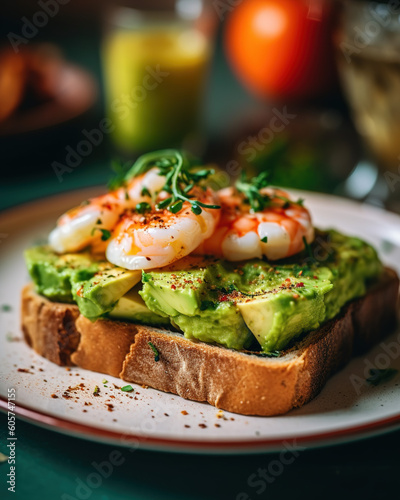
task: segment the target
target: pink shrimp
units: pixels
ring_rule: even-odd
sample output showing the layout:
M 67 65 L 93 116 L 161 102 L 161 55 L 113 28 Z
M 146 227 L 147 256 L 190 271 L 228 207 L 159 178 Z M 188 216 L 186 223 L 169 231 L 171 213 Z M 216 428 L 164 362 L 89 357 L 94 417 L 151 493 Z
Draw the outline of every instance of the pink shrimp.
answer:
M 189 254 L 205 240 L 212 235 L 219 219 L 220 209 L 203 208 L 200 214 L 196 215 L 192 212 L 190 203 L 186 201 L 179 212 L 174 214 L 167 210 L 158 210 L 154 208 L 145 214 L 127 213 L 122 217 L 121 221 L 114 230 L 113 238 L 107 246 L 106 256 L 109 262 L 130 270 L 141 269 L 150 269 L 165 266 Z M 215 193 L 210 189 L 204 191 L 200 188 L 196 187 L 191 190 L 190 195 L 200 202 L 207 204 L 214 204 L 217 200 Z
M 250 206 L 244 201 L 243 197 L 235 188 L 229 187 L 218 192 L 221 206 L 221 216 L 220 221 L 213 234 L 196 252 L 218 256 L 230 261 L 238 261 L 265 256 L 271 260 L 275 260 L 291 256 L 304 249 L 303 236 L 309 244 L 314 239 L 314 232 L 309 211 L 298 203 L 288 203 L 285 199 L 290 199 L 287 193 L 279 189 L 265 188 L 261 192 L 270 196 L 272 205 L 259 212 L 252 212 Z
M 162 189 L 165 183 L 165 177 L 158 174 L 158 168 L 153 168 L 144 174 L 134 178 L 125 186 L 98 197 L 93 198 L 86 203 L 70 210 L 60 217 L 56 227 L 49 235 L 50 246 L 57 252 L 61 253 L 81 250 L 87 246 L 92 245 L 98 249 L 105 247 L 101 243 L 104 238 L 105 231 L 112 231 L 117 223 L 122 213 L 127 209 L 133 208 L 140 202 L 151 202 L 151 198 Z

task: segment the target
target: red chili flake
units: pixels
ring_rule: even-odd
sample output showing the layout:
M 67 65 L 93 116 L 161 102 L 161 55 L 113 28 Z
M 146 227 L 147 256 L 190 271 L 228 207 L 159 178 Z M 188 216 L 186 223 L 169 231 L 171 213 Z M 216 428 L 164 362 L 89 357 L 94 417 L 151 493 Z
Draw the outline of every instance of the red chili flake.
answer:
M 171 284 L 171 289 L 175 290 L 176 288 L 177 287 L 173 284 L 172 286 Z
M 55 399 L 59 397 L 55 394 L 51 394 L 51 397 Z
M 285 280 L 286 282 L 290 282 L 292 280 L 290 278 L 286 278 Z
M 83 285 L 78 289 L 77 294 L 79 297 L 82 297 L 82 293 L 84 285 Z
M 315 275 L 314 274 L 313 279 L 319 279 L 319 277 Z
M 296 283 L 296 288 L 303 287 L 304 287 L 304 283 L 302 282 Z
M 303 272 L 303 270 L 301 270 L 298 274 L 298 276 L 302 276 Z
M 294 295 L 293 293 L 293 298 L 296 299 L 298 299 L 300 297 L 299 294 L 295 293 Z
M 222 295 L 219 299 L 220 302 L 224 302 L 229 300 L 229 299 L 227 295 Z
M 182 413 L 180 414 L 184 415 L 188 415 L 188 412 L 185 410 L 184 410 L 180 412 Z

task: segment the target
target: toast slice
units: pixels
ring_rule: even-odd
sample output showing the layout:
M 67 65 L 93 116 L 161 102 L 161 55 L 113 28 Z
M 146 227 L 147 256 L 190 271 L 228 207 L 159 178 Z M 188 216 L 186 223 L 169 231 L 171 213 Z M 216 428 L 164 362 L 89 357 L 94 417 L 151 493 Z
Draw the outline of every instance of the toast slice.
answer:
M 399 286 L 399 279 L 394 271 L 386 269 L 380 281 L 370 288 L 365 296 L 346 305 L 339 316 L 321 326 L 318 330 L 310 332 L 275 359 L 246 352 L 240 352 L 184 338 L 180 333 L 112 320 L 103 319 L 92 322 L 80 315 L 77 305 L 54 303 L 35 293 L 30 285 L 24 288 L 22 294 L 22 327 L 26 341 L 41 355 L 60 365 L 77 365 L 82 368 L 119 377 L 126 381 L 145 385 L 195 401 L 205 401 L 221 409 L 247 415 L 271 416 L 285 413 L 294 408 L 299 407 L 316 396 L 331 375 L 347 363 L 352 357 L 365 351 L 392 332 L 397 322 L 397 305 Z M 149 342 L 156 348 L 159 354 L 157 361 Z

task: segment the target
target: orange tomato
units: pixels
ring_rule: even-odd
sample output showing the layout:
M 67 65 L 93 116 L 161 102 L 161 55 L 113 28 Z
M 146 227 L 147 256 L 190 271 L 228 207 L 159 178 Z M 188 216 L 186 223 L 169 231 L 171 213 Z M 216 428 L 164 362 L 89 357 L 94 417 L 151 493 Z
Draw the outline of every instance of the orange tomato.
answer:
M 282 98 L 301 98 L 319 94 L 330 88 L 337 81 L 331 40 L 332 28 L 332 11 L 331 2 L 320 0 L 244 0 L 233 8 L 227 20 L 224 37 L 226 53 L 234 71 L 245 86 L 258 95 Z

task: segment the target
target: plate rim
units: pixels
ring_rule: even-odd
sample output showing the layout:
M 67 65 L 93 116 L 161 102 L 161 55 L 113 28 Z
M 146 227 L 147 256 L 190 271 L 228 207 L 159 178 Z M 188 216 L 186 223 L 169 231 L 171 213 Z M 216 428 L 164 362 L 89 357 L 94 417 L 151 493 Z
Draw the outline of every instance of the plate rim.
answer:
M 219 440 L 215 439 L 209 441 L 190 439 L 183 439 L 148 436 L 131 433 L 114 431 L 73 421 L 49 414 L 26 405 L 18 404 L 13 411 L 21 419 L 53 431 L 87 440 L 125 447 L 129 447 L 136 443 L 138 449 L 185 453 L 240 454 L 275 452 L 285 449 L 285 444 L 292 442 L 309 449 L 359 440 L 395 431 L 400 429 L 400 413 L 376 421 L 327 432 L 321 432 L 305 436 L 288 436 L 284 438 L 268 439 Z M 8 401 L 0 395 L 0 411 L 4 413 L 8 412 Z
M 19 404 L 14 411 L 19 418 L 47 429 L 80 438 L 120 446 L 132 446 L 132 443 L 138 443 L 140 449 L 154 450 L 168 452 L 196 453 L 231 454 L 274 452 L 284 449 L 285 443 L 295 440 L 308 448 L 312 448 L 355 441 L 400 429 L 400 411 L 396 414 L 363 424 L 354 425 L 341 429 L 300 436 L 293 435 L 279 438 L 234 440 L 230 438 L 225 440 L 213 439 L 208 441 L 192 439 L 184 439 L 149 436 L 110 430 L 58 417 L 29 406 Z M 67 202 L 68 197 L 86 193 L 96 194 L 95 190 L 101 191 L 105 186 L 96 185 L 72 189 L 35 199 L 9 207 L 0 211 L 0 215 L 6 218 L 9 216 L 15 221 L 26 215 L 26 210 L 30 208 L 40 211 L 45 211 Z M 309 191 L 300 191 L 289 189 L 294 193 L 300 193 L 321 202 L 329 199 L 343 205 L 344 210 L 347 207 L 362 209 L 365 215 L 370 215 L 376 217 L 383 215 L 392 223 L 400 223 L 400 215 L 375 206 L 329 194 Z M 7 412 L 7 400 L 0 394 L 0 412 Z M 9 226 L 11 221 L 6 220 L 4 225 Z

